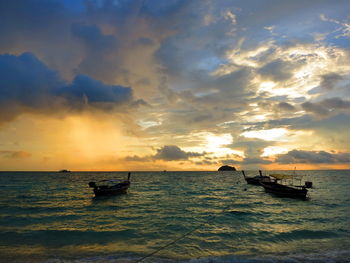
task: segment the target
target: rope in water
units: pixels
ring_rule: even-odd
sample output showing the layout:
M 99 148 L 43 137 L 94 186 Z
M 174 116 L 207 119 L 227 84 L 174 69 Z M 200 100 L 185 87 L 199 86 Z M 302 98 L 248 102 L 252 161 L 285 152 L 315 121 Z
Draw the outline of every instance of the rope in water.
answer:
M 172 245 L 183 239 L 192 233 L 196 231 L 206 223 L 208 223 L 210 219 L 206 220 L 208 221 L 202 223 L 198 226 L 172 241 L 161 247 L 149 254 L 148 254 L 141 258 L 135 261 L 135 263 L 141 262 L 147 258 L 148 258 L 154 255 Z M 219 215 L 220 214 L 226 211 L 232 205 L 230 205 L 226 207 L 212 219 L 213 219 Z
M 167 244 L 162 247 L 161 247 L 149 254 L 135 261 L 135 263 L 137 263 L 143 261 L 143 260 L 152 256 L 156 254 L 162 250 L 163 250 L 168 247 L 176 243 L 187 236 L 194 232 L 202 226 L 199 226 L 191 230 L 174 240 Z

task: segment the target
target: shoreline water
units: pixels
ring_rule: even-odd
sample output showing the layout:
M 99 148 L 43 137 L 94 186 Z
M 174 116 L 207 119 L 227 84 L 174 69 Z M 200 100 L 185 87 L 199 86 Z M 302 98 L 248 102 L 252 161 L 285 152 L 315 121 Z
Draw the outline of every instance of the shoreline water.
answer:
M 259 187 L 246 185 L 239 172 L 143 172 L 133 173 L 131 186 L 128 194 L 100 200 L 94 199 L 91 189 L 87 187 L 87 182 L 96 178 L 125 178 L 125 172 L 73 172 L 68 175 L 51 172 L 36 172 L 28 177 L 28 173 L 16 172 L 0 175 L 2 197 L 0 199 L 0 234 L 5 237 L 0 243 L 0 257 L 7 262 L 132 262 L 152 252 L 202 224 L 204 228 L 199 228 L 185 238 L 149 258 L 144 262 L 267 262 L 346 262 L 349 258 L 350 237 L 349 198 L 350 170 L 326 171 L 309 171 L 306 178 L 314 182 L 314 188 L 310 192 L 310 200 L 304 201 L 274 197 L 266 193 Z

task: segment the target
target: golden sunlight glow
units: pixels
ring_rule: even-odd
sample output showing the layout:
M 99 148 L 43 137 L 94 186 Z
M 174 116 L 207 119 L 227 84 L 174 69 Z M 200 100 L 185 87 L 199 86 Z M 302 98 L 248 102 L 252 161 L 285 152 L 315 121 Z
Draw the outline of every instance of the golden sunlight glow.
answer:
M 217 156 L 221 156 L 234 154 L 236 155 L 243 156 L 243 152 L 241 151 L 231 149 L 224 146 L 230 144 L 234 141 L 231 134 L 224 134 L 220 135 L 208 134 L 206 137 L 207 143 L 205 147 L 207 151 L 212 152 Z
M 148 154 L 152 154 L 152 149 L 143 147 L 142 141 L 134 136 L 128 136 L 123 133 L 123 122 L 115 118 L 111 119 L 104 115 L 74 115 L 61 119 L 33 116 L 29 114 L 22 116 L 3 128 L 0 133 L 0 137 L 6 137 L 9 143 L 18 142 L 18 149 L 14 148 L 18 156 L 21 151 L 29 152 L 31 156 L 21 159 L 21 165 L 20 169 L 35 170 L 53 170 L 66 169 L 78 171 L 79 170 L 125 170 L 125 162 L 119 160 L 126 156 Z M 17 159 L 13 158 L 11 159 L 7 158 L 0 162 L 2 167 L 16 166 Z
M 207 147 L 210 148 L 217 148 L 223 146 L 221 145 L 226 145 L 232 143 L 233 140 L 231 134 L 224 134 L 220 135 L 208 134 L 206 137 L 207 143 Z
M 290 70 L 291 78 L 278 82 L 268 81 L 262 76 L 258 75 L 252 80 L 252 84 L 258 86 L 258 92 L 266 93 L 272 96 L 287 96 L 290 98 L 304 97 L 309 100 L 313 95 L 307 92 L 320 85 L 321 80 L 319 76 L 333 72 L 333 68 L 337 67 L 337 72 L 340 74 L 349 70 L 350 66 L 346 66 L 346 63 L 342 63 L 342 66 L 338 65 L 343 61 L 347 60 L 347 55 L 343 50 L 332 47 L 323 47 L 316 45 L 304 45 L 300 44 L 300 45 L 285 49 L 277 48 L 275 56 L 270 60 L 279 59 L 291 63 L 296 66 Z M 237 60 L 246 61 L 250 61 L 252 55 L 254 58 L 254 53 L 244 52 L 246 53 L 241 53 L 235 58 L 234 65 L 237 65 Z M 244 64 L 254 67 L 257 66 L 254 61 L 253 62 Z M 256 54 L 259 54 L 258 50 L 262 51 L 263 49 L 257 49 Z M 272 47 L 274 45 L 270 43 L 265 48 L 268 46 Z M 227 58 L 232 58 L 229 54 Z
M 146 129 L 152 127 L 161 125 L 161 122 L 151 121 L 147 121 L 142 120 L 138 121 L 138 124 L 144 129 Z
M 266 157 L 273 156 L 279 154 L 283 154 L 288 152 L 288 149 L 283 147 L 277 146 L 269 146 L 263 149 L 263 155 L 262 153 L 261 157 Z
M 74 147 L 76 151 L 77 151 L 86 158 L 94 158 L 97 156 L 101 156 L 101 153 L 115 153 L 118 146 L 118 150 L 123 144 L 121 137 L 122 137 L 119 129 L 116 128 L 112 123 L 106 122 L 92 118 L 84 117 L 86 118 L 78 117 L 70 117 L 66 121 L 70 128 L 68 132 L 71 138 L 71 144 L 74 143 Z
M 240 47 L 239 47 L 228 52 L 227 57 L 233 64 L 243 66 L 247 66 L 255 68 L 259 66 L 259 64 L 257 61 L 256 57 L 267 51 L 273 46 L 273 43 L 274 42 L 270 41 L 266 43 L 261 45 L 255 49 L 250 50 L 246 51 L 242 51 Z M 242 45 L 244 41 L 240 41 L 240 45 Z
M 241 136 L 243 136 L 247 138 L 255 138 L 264 140 L 269 141 L 285 141 L 285 136 L 287 133 L 287 129 L 283 128 L 275 128 L 273 129 L 265 130 L 247 131 L 242 133 Z
M 264 81 L 266 82 L 262 82 L 260 85 L 260 87 L 259 91 L 271 91 L 276 85 L 276 83 L 272 81 Z
M 221 157 L 229 155 L 236 155 L 244 157 L 244 152 L 239 150 L 235 150 L 227 147 L 233 143 L 233 139 L 231 134 L 225 134 L 217 135 L 212 133 L 204 132 L 200 133 L 192 134 L 191 137 L 196 138 L 197 142 L 202 141 L 197 144 L 201 146 L 189 147 L 184 147 L 184 150 L 189 151 L 200 152 L 204 152 L 211 153 L 211 155 L 217 157 Z
M 268 114 L 256 114 L 258 115 L 254 115 L 249 117 L 250 121 L 255 121 L 259 122 L 267 120 L 267 118 Z
M 170 1 L 163 1 L 160 9 L 156 3 L 147 4 L 147 16 L 138 10 L 145 5 L 140 1 L 95 0 L 90 9 L 76 0 L 74 5 L 62 0 L 60 18 L 45 25 L 45 30 L 37 30 L 35 22 L 23 28 L 15 25 L 21 22 L 17 12 L 6 12 L 15 23 L 3 36 L 9 39 L 0 45 L 0 63 L 1 67 L 0 80 L 0 170 L 57 171 L 63 169 L 75 171 L 137 171 L 206 170 L 217 171 L 219 165 L 230 163 L 236 167 L 240 165 L 254 169 L 261 167 L 272 169 L 295 167 L 284 162 L 301 162 L 297 169 L 313 169 L 349 167 L 350 141 L 350 88 L 350 17 L 341 4 L 316 4 L 286 4 L 281 0 L 256 7 L 252 1 L 192 1 L 181 9 Z M 116 23 L 108 9 L 123 11 L 124 7 L 130 11 L 123 15 L 128 23 Z M 27 0 L 28 15 L 28 21 L 36 21 L 34 9 L 47 9 L 47 5 L 31 7 Z M 168 13 L 181 22 L 181 26 L 165 23 L 163 19 Z M 59 42 L 53 43 L 51 36 L 55 36 L 57 27 L 61 32 Z M 284 17 L 288 12 L 297 14 L 298 24 L 289 16 Z M 96 35 L 99 39 L 95 42 L 90 38 Z

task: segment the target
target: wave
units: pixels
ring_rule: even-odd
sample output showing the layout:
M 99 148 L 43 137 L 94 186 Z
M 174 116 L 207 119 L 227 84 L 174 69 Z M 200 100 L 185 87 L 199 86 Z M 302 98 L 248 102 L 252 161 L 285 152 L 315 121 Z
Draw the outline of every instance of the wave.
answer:
M 3 245 L 31 245 L 35 239 L 36 245 L 42 245 L 48 247 L 59 247 L 68 245 L 97 244 L 104 244 L 113 242 L 127 238 L 134 238 L 138 236 L 134 230 L 128 229 L 117 231 L 91 231 L 61 230 L 42 230 L 26 232 L 2 232 L 2 236 L 6 236 L 6 239 L 0 239 L 0 246 Z
M 332 262 L 341 263 L 348 263 L 350 256 L 350 250 L 334 250 L 332 251 L 325 251 L 321 253 L 306 253 L 282 255 L 263 255 L 256 257 L 246 257 L 233 255 L 225 256 L 202 258 L 184 260 L 180 260 L 164 258 L 150 257 L 141 262 L 160 262 L 169 263 L 173 262 L 184 263 L 268 263 L 328 263 Z M 131 256 L 127 257 L 109 256 L 104 256 L 102 257 L 91 257 L 70 259 L 56 258 L 49 259 L 45 263 L 109 263 L 115 262 L 120 263 L 125 263 L 136 262 L 143 257 Z
M 284 240 L 291 241 L 289 240 L 308 239 L 321 239 L 326 238 L 339 237 L 337 236 L 339 235 L 334 232 L 330 231 L 326 231 L 318 230 L 319 231 L 311 230 L 296 230 L 292 231 L 283 233 L 279 233 L 276 237 L 278 240 Z

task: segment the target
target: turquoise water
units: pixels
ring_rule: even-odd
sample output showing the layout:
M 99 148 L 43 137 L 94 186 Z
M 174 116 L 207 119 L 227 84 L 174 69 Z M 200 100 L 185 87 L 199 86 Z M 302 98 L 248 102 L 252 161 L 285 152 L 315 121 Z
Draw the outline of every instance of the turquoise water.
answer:
M 86 184 L 90 181 L 101 179 L 125 179 L 127 172 L 104 173 L 82 172 L 77 173 L 29 172 L 0 172 L 0 262 L 135 262 L 177 239 L 179 240 L 151 256 L 145 258 L 143 262 L 320 262 L 350 262 L 350 170 L 341 171 L 310 171 L 298 172 L 306 175 L 304 179 L 312 181 L 315 187 L 309 190 L 309 199 L 305 201 L 285 198 L 278 198 L 264 192 L 263 187 L 247 185 L 239 172 L 132 172 L 132 183 L 128 194 L 114 197 L 94 199 L 91 187 Z

